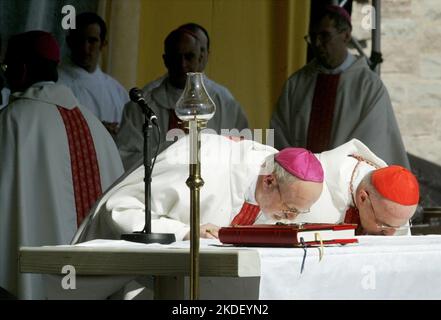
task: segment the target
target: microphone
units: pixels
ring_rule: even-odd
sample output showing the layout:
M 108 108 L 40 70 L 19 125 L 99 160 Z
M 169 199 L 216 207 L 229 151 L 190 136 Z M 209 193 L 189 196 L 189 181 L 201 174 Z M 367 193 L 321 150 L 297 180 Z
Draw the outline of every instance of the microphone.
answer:
M 145 99 L 144 98 L 142 90 L 136 87 L 135 87 L 130 90 L 129 95 L 130 99 L 134 102 L 141 106 L 143 110 L 146 114 L 149 119 L 153 124 L 157 126 L 158 125 L 157 121 L 157 117 L 150 107 L 148 105 Z
M 155 157 L 152 159 L 151 152 L 151 135 L 152 125 L 153 123 L 156 127 L 160 141 L 161 135 L 160 128 L 158 125 L 156 116 L 149 106 L 144 98 L 143 93 L 140 89 L 135 87 L 130 90 L 129 95 L 131 100 L 140 106 L 144 114 L 143 137 L 143 154 L 144 176 L 144 192 L 145 214 L 145 224 L 143 230 L 121 235 L 121 239 L 134 242 L 147 243 L 154 243 L 169 244 L 176 241 L 174 234 L 166 233 L 152 233 L 151 228 L 151 191 L 152 171 L 155 163 L 159 148 L 159 144 L 157 144 Z

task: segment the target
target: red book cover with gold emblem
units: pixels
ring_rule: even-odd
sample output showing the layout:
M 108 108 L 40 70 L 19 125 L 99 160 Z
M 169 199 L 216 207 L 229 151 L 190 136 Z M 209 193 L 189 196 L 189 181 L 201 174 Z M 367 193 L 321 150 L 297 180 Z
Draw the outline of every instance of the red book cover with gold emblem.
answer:
M 224 244 L 231 244 L 241 246 L 261 246 L 294 247 L 305 245 L 310 246 L 316 246 L 334 244 L 345 244 L 358 242 L 355 236 L 355 230 L 358 225 L 352 224 L 335 224 L 313 223 L 306 223 L 302 224 L 292 224 L 260 225 L 242 226 L 224 227 L 219 230 L 219 240 Z

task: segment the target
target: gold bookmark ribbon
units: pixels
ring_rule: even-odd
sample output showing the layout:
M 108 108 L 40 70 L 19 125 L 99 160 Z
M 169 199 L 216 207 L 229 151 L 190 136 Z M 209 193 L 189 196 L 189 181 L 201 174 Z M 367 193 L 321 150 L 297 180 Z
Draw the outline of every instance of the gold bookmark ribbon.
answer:
M 316 242 L 320 242 L 319 253 L 319 263 L 322 259 L 324 254 L 324 248 L 323 241 L 319 232 L 315 232 L 317 233 L 314 233 L 315 239 Z

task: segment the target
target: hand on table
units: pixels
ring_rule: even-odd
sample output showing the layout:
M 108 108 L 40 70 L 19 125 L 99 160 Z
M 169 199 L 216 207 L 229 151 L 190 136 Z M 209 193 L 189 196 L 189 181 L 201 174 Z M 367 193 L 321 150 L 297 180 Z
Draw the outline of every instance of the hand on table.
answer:
M 220 228 L 220 227 L 210 223 L 199 226 L 200 227 L 200 238 L 217 239 L 218 239 L 218 232 Z M 184 240 L 189 240 L 190 238 L 190 232 L 188 232 L 186 236 L 185 235 Z

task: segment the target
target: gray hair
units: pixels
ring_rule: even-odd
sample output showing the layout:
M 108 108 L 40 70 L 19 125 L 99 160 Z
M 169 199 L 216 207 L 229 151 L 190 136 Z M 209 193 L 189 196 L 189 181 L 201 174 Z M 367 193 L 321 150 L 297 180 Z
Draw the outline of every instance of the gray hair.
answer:
M 361 181 L 361 185 L 369 192 L 370 196 L 379 200 L 382 200 L 383 198 L 378 192 L 372 183 L 372 175 L 374 171 L 370 171 L 372 172 L 369 172 L 363 177 Z
M 349 30 L 350 32 L 352 29 L 352 27 L 350 23 L 343 16 L 329 8 L 324 8 L 314 15 L 313 20 L 314 25 L 318 25 L 323 18 L 328 17 L 332 20 L 334 21 L 334 25 L 336 29 L 336 30 L 340 32 Z
M 283 168 L 280 164 L 275 161 L 274 160 L 274 154 L 267 156 L 262 167 L 261 174 L 268 174 L 272 173 L 276 178 L 279 184 L 292 184 L 298 181 L 299 179 L 295 176 Z

